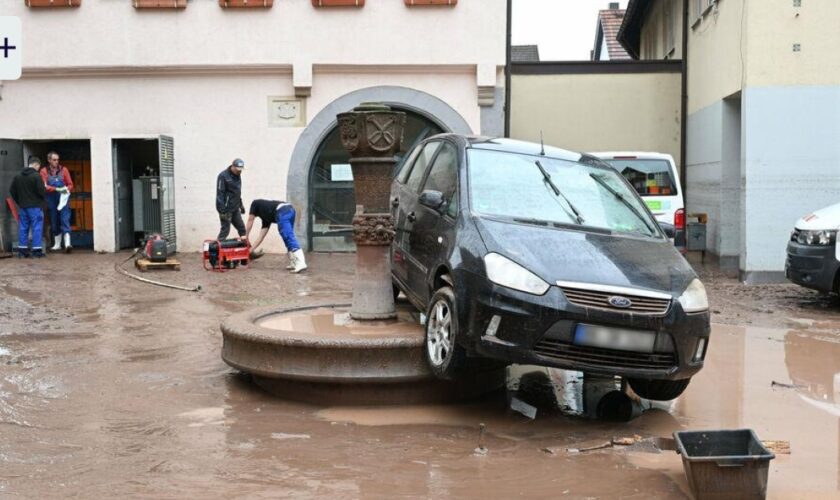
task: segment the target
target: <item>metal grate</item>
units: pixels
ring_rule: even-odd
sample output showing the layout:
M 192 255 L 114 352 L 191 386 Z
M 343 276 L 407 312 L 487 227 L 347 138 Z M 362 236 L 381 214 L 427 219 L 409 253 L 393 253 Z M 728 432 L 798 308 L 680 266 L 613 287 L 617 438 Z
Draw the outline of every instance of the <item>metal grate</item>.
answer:
M 160 191 L 161 231 L 168 244 L 168 249 L 169 253 L 174 253 L 177 249 L 176 229 L 175 218 L 175 203 L 174 198 L 175 194 L 174 171 L 174 142 L 172 137 L 161 135 L 159 138 L 159 161 Z
M 664 315 L 668 312 L 671 302 L 671 297 L 664 294 L 647 293 L 643 295 L 631 291 L 600 289 L 588 289 L 577 287 L 559 285 L 563 292 L 570 303 L 581 307 L 596 308 L 614 311 L 625 311 L 637 314 L 656 315 Z M 630 300 L 631 306 L 622 308 L 614 306 L 609 302 L 610 298 L 618 296 Z
M 637 369 L 670 369 L 677 366 L 676 356 L 672 353 L 642 353 L 574 345 L 551 339 L 543 339 L 534 347 L 534 352 L 543 357 L 559 361 L 571 361 L 601 367 Z

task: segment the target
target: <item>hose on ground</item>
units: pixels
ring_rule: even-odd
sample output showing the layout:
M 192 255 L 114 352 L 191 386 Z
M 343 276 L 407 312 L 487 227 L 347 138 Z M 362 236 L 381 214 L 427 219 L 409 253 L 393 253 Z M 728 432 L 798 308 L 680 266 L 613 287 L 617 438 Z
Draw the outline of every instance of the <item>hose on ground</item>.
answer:
M 135 252 L 122 262 L 118 263 L 115 262 L 114 267 L 117 272 L 131 278 L 141 282 L 158 286 L 179 290 L 193 292 L 197 292 L 201 290 L 201 286 L 197 285 L 193 287 L 186 287 L 153 280 L 141 277 L 133 274 L 124 269 L 123 265 L 140 253 L 142 249 L 138 247 Z

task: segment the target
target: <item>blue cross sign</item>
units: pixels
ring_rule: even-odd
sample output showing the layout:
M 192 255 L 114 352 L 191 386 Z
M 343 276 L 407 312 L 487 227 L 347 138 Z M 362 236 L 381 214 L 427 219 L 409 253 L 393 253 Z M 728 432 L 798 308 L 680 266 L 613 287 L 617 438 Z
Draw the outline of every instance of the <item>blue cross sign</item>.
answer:
M 0 81 L 5 80 L 15 80 L 20 78 L 22 65 L 22 26 L 19 18 L 12 16 L 0 16 Z

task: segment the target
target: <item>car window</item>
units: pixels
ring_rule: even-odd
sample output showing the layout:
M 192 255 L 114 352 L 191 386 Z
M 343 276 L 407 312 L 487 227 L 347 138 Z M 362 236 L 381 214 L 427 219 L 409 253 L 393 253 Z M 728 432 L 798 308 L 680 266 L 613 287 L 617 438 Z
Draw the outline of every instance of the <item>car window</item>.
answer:
M 638 196 L 615 170 L 566 160 L 481 150 L 469 150 L 468 165 L 470 200 L 472 209 L 479 214 L 591 227 L 625 233 L 632 233 L 659 238 L 659 230 Z
M 434 156 L 435 153 L 440 145 L 440 141 L 435 141 L 426 144 L 418 156 L 405 183 L 407 189 L 416 192 L 420 186 L 428 165 Z
M 430 171 L 424 186 L 423 190 L 432 190 L 441 192 L 447 202 L 456 189 L 457 167 L 457 150 L 455 146 L 449 143 L 444 143 L 440 150 Z
M 419 154 L 422 148 L 416 146 L 411 152 L 401 163 L 397 165 L 396 169 L 397 173 L 397 179 L 400 184 L 404 184 L 411 170 L 412 166 Z
M 604 161 L 620 172 L 641 196 L 668 196 L 678 194 L 672 173 L 671 164 L 667 160 L 651 159 L 606 159 Z

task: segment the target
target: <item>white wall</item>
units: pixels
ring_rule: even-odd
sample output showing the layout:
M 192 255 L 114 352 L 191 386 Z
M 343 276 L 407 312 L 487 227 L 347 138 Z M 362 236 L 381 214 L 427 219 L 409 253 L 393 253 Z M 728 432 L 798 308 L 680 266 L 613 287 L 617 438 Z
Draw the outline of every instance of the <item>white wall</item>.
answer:
M 255 198 L 285 199 L 286 181 L 291 153 L 303 128 L 268 128 L 266 96 L 293 94 L 290 74 L 260 75 L 171 76 L 154 78 L 87 78 L 61 79 L 33 78 L 6 83 L 0 107 L 0 116 L 25 117 L 17 120 L 0 120 L 0 136 L 27 139 L 91 139 L 95 243 L 96 250 L 113 251 L 115 246 L 111 146 L 111 139 L 171 135 L 175 140 L 176 208 L 179 251 L 198 251 L 201 241 L 218 233 L 218 222 L 214 206 L 215 177 L 234 157 L 246 160 L 243 195 L 246 206 Z M 312 96 L 308 101 L 307 113 L 310 118 L 335 99 L 356 89 L 385 84 L 413 88 L 439 97 L 459 112 L 474 130 L 480 130 L 480 118 L 474 74 L 466 72 L 430 73 L 393 72 L 361 74 L 316 73 Z M 268 250 L 279 251 L 282 247 L 279 238 L 271 237 Z

